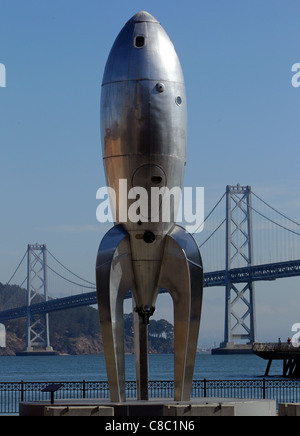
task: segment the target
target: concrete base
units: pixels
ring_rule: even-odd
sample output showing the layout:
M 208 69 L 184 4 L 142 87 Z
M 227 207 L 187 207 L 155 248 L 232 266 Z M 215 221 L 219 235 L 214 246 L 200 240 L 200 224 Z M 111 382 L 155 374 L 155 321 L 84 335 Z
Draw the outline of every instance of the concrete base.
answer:
M 47 402 L 40 402 L 20 403 L 20 416 L 116 416 L 120 417 L 139 416 L 167 416 L 178 416 L 182 417 L 197 416 L 276 416 L 276 404 L 275 400 L 258 400 L 236 399 L 212 398 L 200 398 L 185 402 L 178 402 L 168 399 L 153 399 L 146 401 L 129 400 L 125 403 L 113 403 L 108 400 L 91 399 L 79 400 L 58 400 L 52 405 Z
M 300 416 L 300 404 L 298 403 L 280 403 L 279 405 L 278 412 L 278 416 Z
M 67 405 L 63 406 L 51 405 L 46 405 L 31 403 L 32 404 L 20 404 L 20 416 L 114 416 L 114 408 L 110 407 L 100 406 L 95 406 L 93 405 L 89 406 L 79 405 L 81 406 Z

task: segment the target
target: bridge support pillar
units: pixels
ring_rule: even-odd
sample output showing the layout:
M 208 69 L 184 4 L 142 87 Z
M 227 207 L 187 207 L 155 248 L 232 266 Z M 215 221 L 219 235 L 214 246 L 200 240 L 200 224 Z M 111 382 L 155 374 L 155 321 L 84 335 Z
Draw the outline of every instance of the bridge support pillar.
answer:
M 233 268 L 238 267 L 251 266 L 253 259 L 252 217 L 251 200 L 251 186 L 227 186 L 226 193 L 226 266 L 227 277 L 226 279 L 225 328 L 224 342 L 220 347 L 232 348 L 237 340 L 244 340 L 251 344 L 256 342 L 255 296 L 254 283 L 250 280 L 244 283 L 233 283 L 230 279 L 229 271 Z
M 28 262 L 27 267 L 27 320 L 26 343 L 25 352 L 31 353 L 36 351 L 41 352 L 52 352 L 53 348 L 50 346 L 49 325 L 49 318 L 48 313 L 40 314 L 33 314 L 30 309 L 32 304 L 44 301 L 48 301 L 47 264 L 47 250 L 46 245 L 34 244 L 36 245 L 28 245 L 27 258 Z

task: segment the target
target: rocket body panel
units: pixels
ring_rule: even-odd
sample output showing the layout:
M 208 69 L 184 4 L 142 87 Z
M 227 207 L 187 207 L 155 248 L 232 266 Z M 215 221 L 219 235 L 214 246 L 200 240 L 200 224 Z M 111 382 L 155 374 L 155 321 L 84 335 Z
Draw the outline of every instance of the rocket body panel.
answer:
M 186 128 L 187 123 L 186 114 L 186 100 L 184 84 L 176 82 L 165 82 L 158 78 L 151 80 L 125 81 L 103 85 L 101 101 L 101 132 L 103 140 L 103 157 L 107 158 L 127 154 L 131 155 L 140 154 L 157 154 L 174 155 L 185 158 L 187 137 Z M 164 85 L 164 91 L 157 91 L 157 84 Z
M 179 60 L 173 45 L 163 28 L 149 13 L 141 12 L 132 18 L 122 29 L 113 46 L 106 65 L 103 80 L 101 98 L 101 128 L 103 157 L 108 186 L 113 187 L 117 195 L 118 205 L 119 179 L 128 179 L 128 191 L 135 186 L 143 186 L 149 193 L 152 186 L 161 187 L 165 186 L 170 189 L 175 186 L 181 187 L 183 182 L 186 154 L 187 130 L 186 99 L 184 79 Z M 129 222 L 123 224 L 128 231 L 137 229 L 137 225 Z M 137 175 L 144 170 L 145 180 Z M 169 226 L 164 226 L 169 230 L 174 221 L 174 216 Z M 153 226 L 148 224 L 160 231 L 160 225 Z M 119 223 L 117 211 L 116 223 Z M 137 38 L 142 38 L 137 44 Z
M 157 21 L 149 14 L 144 21 L 140 21 L 139 13 L 130 19 L 120 32 L 113 45 L 106 64 L 103 78 L 102 85 L 109 83 L 132 80 L 160 80 L 185 83 L 180 63 L 174 47 L 169 37 L 158 21 Z

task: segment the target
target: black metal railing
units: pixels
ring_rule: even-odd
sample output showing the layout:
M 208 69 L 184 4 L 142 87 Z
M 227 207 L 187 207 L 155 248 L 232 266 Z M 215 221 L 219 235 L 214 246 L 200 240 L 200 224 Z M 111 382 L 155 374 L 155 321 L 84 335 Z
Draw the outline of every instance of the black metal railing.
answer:
M 194 381 L 192 389 L 192 398 L 228 398 L 251 399 L 272 399 L 276 400 L 277 404 L 283 402 L 300 402 L 300 380 L 296 379 L 284 379 L 262 378 L 260 379 L 228 380 L 211 380 L 203 379 Z M 0 382 L 0 414 L 19 414 L 19 402 L 26 402 L 50 400 L 49 393 L 41 392 L 51 382 L 22 382 Z M 63 385 L 61 389 L 55 393 L 55 400 L 64 399 L 85 399 L 89 398 L 100 399 L 109 399 L 109 394 L 108 383 L 105 381 L 83 381 L 74 382 L 66 382 L 60 381 L 59 383 Z M 149 398 L 172 398 L 174 393 L 174 381 L 149 381 Z M 126 392 L 127 398 L 136 398 L 136 383 L 132 381 L 126 381 Z

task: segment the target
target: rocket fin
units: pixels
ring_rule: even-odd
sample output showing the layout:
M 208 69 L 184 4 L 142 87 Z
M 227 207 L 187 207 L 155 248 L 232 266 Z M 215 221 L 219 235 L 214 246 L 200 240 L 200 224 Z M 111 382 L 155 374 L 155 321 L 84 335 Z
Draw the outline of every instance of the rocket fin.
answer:
M 165 289 L 171 294 L 174 305 L 174 401 L 189 401 L 191 393 L 199 330 L 201 314 L 203 291 L 203 270 L 202 261 L 199 249 L 193 237 L 180 226 L 176 225 L 166 237 L 165 249 L 159 281 L 159 286 Z
M 110 391 L 111 401 L 120 402 L 126 401 L 125 386 L 124 334 L 124 323 L 123 304 L 124 298 L 128 290 L 134 286 L 134 279 L 132 267 L 130 243 L 128 234 L 122 225 L 116 225 L 105 235 L 101 242 L 98 252 L 96 268 L 96 276 L 98 307 L 104 348 L 107 373 Z

